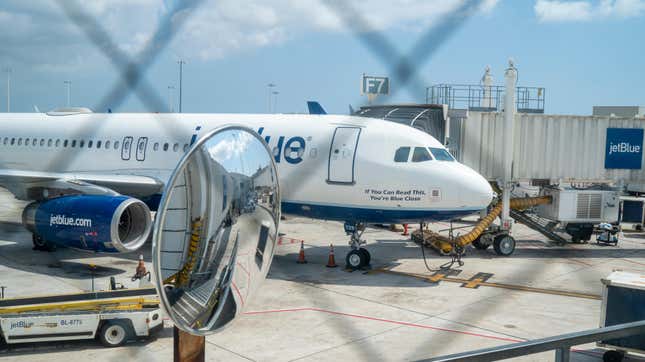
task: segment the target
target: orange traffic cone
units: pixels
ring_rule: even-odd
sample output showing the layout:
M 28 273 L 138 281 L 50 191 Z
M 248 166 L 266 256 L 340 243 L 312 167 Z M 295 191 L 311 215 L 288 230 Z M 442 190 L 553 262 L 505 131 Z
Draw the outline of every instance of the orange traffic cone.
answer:
M 333 246 L 334 245 L 330 244 L 330 250 L 328 260 L 326 267 L 333 268 L 339 266 L 335 263 L 335 259 Z
M 408 224 L 403 224 L 404 230 L 402 235 L 404 236 L 408 236 L 409 235 L 408 232 Z
M 304 241 L 301 241 L 301 245 L 299 254 L 297 262 L 299 264 L 306 264 L 307 262 L 305 258 L 304 249 Z

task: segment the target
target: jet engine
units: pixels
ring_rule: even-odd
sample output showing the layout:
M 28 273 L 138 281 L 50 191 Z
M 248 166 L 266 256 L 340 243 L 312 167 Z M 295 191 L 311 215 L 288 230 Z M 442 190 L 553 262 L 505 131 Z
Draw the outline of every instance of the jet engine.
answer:
M 35 202 L 28 205 L 24 210 L 22 216 L 23 225 L 34 234 L 34 242 L 41 240 L 45 242 L 77 249 L 99 252 L 118 253 L 124 253 L 136 251 L 145 243 L 151 233 L 152 223 L 151 213 L 147 205 L 138 199 L 125 196 L 82 195 L 60 197 L 41 202 Z

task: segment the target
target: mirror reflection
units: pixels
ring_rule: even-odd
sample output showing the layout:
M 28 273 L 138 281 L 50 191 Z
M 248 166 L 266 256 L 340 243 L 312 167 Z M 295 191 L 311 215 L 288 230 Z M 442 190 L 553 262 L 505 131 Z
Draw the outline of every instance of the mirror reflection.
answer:
M 190 333 L 205 335 L 227 325 L 240 313 L 268 272 L 273 255 L 280 215 L 280 203 L 277 174 L 269 150 L 257 134 L 242 127 L 230 126 L 213 132 L 199 140 L 179 163 L 168 184 L 158 212 L 153 239 L 153 255 L 157 278 L 157 287 L 163 305 L 177 326 Z

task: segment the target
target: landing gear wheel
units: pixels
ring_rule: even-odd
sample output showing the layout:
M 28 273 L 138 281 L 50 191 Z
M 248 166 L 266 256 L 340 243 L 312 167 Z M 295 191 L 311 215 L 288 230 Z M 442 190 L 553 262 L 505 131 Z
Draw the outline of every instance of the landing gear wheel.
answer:
M 99 338 L 102 344 L 107 347 L 117 347 L 123 345 L 127 341 L 128 337 L 128 328 L 125 324 L 121 322 L 116 321 L 114 322 L 106 322 L 102 327 L 100 331 Z
M 34 233 L 33 235 L 32 233 L 33 250 L 50 251 L 54 251 L 56 246 L 46 241 L 40 236 Z
M 362 266 L 367 266 L 370 264 L 371 260 L 371 256 L 368 250 L 364 248 L 358 248 L 359 252 L 363 254 L 365 262 L 366 263 Z
M 479 238 L 472 242 L 472 245 L 477 249 L 481 250 L 485 250 L 491 245 L 489 244 L 485 244 L 481 242 Z
M 606 362 L 621 362 L 624 358 L 624 353 L 619 351 L 611 350 L 607 351 L 603 354 L 603 361 Z
M 356 270 L 368 265 L 367 258 L 370 254 L 365 252 L 360 251 L 365 249 L 353 249 L 348 253 L 346 257 L 346 261 L 347 267 Z
M 501 256 L 510 256 L 514 252 L 516 244 L 514 238 L 509 235 L 500 235 L 495 238 L 493 244 L 496 253 Z

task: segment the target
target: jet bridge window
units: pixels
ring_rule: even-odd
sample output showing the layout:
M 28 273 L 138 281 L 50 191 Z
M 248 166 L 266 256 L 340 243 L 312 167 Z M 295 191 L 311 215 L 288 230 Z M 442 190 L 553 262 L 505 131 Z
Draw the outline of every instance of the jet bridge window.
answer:
M 455 161 L 454 157 L 450 154 L 447 150 L 439 148 L 429 148 L 433 155 L 436 160 L 441 161 Z
M 409 155 L 410 151 L 410 147 L 401 147 L 396 150 L 394 160 L 396 162 L 407 162 L 408 160 Z
M 422 162 L 432 160 L 432 156 L 431 158 L 429 151 L 424 147 L 415 147 L 414 152 L 412 158 L 412 162 Z

